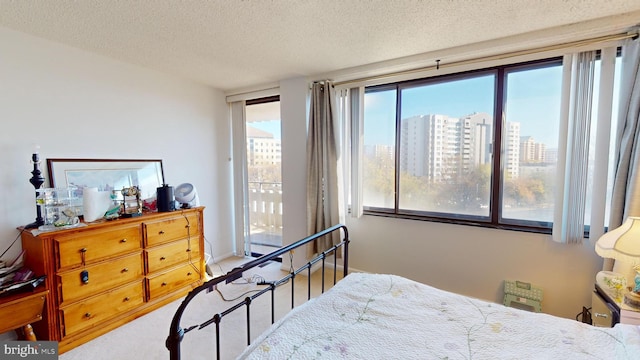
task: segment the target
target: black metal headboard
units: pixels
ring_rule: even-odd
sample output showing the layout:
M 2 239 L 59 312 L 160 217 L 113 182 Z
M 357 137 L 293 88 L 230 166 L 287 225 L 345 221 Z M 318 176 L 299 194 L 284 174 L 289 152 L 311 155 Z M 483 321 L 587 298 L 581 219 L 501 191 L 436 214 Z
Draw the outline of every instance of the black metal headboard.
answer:
M 336 276 L 338 251 L 342 248 L 343 266 L 343 277 L 348 274 L 348 254 L 349 242 L 348 229 L 343 225 L 339 224 L 329 228 L 246 263 L 229 271 L 225 275 L 219 276 L 206 282 L 189 292 L 174 314 L 166 341 L 166 346 L 170 353 L 170 359 L 177 360 L 181 359 L 181 343 L 186 333 L 192 330 L 201 329 L 212 324 L 216 324 L 216 351 L 217 359 L 220 359 L 220 331 L 219 324 L 223 317 L 243 307 L 247 308 L 247 346 L 251 340 L 249 321 L 250 323 L 249 311 L 251 303 L 254 299 L 268 292 L 273 293 L 277 287 L 288 282 L 305 269 L 308 273 L 308 290 L 307 299 L 311 298 L 310 284 L 311 278 L 311 269 L 314 264 L 321 262 L 322 280 L 322 292 L 324 292 L 325 259 L 329 256 L 333 256 L 333 285 L 337 282 Z M 292 271 L 287 275 L 276 281 L 269 284 L 270 285 L 219 313 L 197 325 L 183 329 L 180 324 L 184 311 L 192 300 L 201 292 L 210 289 L 223 282 L 228 283 L 242 277 L 243 272 L 275 259 L 288 252 L 334 232 L 338 232 L 343 231 L 342 241 L 329 249 L 319 254 L 304 265 Z M 294 281 L 291 281 L 291 307 L 294 308 Z M 275 321 L 275 313 L 272 295 L 271 324 Z

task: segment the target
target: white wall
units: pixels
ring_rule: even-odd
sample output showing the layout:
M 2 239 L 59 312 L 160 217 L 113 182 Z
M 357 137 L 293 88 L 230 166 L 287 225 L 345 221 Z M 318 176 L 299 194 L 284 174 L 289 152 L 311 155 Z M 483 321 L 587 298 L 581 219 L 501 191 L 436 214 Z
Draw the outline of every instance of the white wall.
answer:
M 175 186 L 183 182 L 192 182 L 197 188 L 201 203 L 205 207 L 205 235 L 215 254 L 232 254 L 230 170 L 230 145 L 228 111 L 223 92 L 215 89 L 27 35 L 0 27 L 0 117 L 3 121 L 0 136 L 0 155 L 2 200 L 0 204 L 0 249 L 4 251 L 18 234 L 16 227 L 35 221 L 34 187 L 29 183 L 32 167 L 30 160 L 35 144 L 39 144 L 43 169 L 47 169 L 45 158 L 162 159 L 166 183 Z M 20 253 L 20 241 L 2 259 L 7 259 Z
M 282 179 L 284 192 L 282 196 L 283 206 L 283 244 L 288 245 L 307 236 L 306 205 L 306 140 L 308 111 L 307 100 L 309 89 L 309 84 L 305 78 L 298 77 L 284 80 L 280 82 L 281 123 L 282 131 Z M 294 252 L 293 258 L 295 266 L 302 266 L 306 261 L 306 254 L 302 251 Z M 290 263 L 290 258 L 284 257 L 283 268 L 288 270 Z

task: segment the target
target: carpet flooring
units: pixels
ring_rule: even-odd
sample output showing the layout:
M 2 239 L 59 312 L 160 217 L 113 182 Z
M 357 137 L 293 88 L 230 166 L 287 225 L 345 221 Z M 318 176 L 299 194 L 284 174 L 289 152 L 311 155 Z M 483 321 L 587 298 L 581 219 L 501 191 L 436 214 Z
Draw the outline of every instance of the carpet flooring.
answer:
M 83 360 L 170 359 L 165 344 L 172 318 L 182 299 L 169 304 L 67 352 L 59 356 L 59 360 Z M 255 268 L 243 274 L 243 278 L 229 284 L 219 285 L 217 291 L 203 292 L 198 295 L 187 308 L 182 318 L 181 327 L 186 329 L 194 325 L 200 325 L 233 304 L 230 300 L 243 299 L 249 294 L 265 287 L 255 283 L 259 280 L 276 280 L 287 274 L 281 267 L 281 263 L 273 262 L 265 266 Z M 221 332 L 221 359 L 234 359 L 247 347 L 246 318 L 246 310 L 243 308 L 223 318 L 220 324 Z M 215 324 L 186 333 L 181 345 L 181 358 L 186 360 L 215 359 L 216 350 L 215 341 Z M 265 294 L 251 303 L 251 339 L 254 339 L 271 325 L 271 296 Z M 291 309 L 291 297 L 292 287 L 290 282 L 277 288 L 275 292 L 275 317 L 276 321 Z M 308 296 L 307 276 L 299 274 L 294 281 L 295 307 L 304 302 Z M 216 276 L 225 273 L 240 264 L 250 260 L 246 258 L 232 257 L 210 266 Z M 321 294 L 322 280 L 322 271 L 315 271 L 311 277 L 311 298 Z M 329 288 L 333 281 L 333 271 L 325 271 L 325 287 Z

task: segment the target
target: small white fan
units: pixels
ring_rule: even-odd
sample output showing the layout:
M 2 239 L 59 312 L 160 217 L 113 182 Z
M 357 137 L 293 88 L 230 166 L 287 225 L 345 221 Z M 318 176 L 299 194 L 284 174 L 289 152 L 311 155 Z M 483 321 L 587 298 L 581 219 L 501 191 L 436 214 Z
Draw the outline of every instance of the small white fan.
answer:
M 189 208 L 199 206 L 199 200 L 197 192 L 195 186 L 189 183 L 184 183 L 177 186 L 174 193 L 175 200 L 181 203 L 181 208 Z

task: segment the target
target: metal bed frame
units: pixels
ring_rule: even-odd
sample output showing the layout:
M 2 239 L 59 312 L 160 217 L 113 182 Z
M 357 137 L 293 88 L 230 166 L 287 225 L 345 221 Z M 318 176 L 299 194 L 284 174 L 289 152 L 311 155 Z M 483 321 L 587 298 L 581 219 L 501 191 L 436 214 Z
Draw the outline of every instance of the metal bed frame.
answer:
M 347 229 L 344 225 L 338 224 L 301 240 L 241 265 L 222 275 L 208 281 L 190 291 L 174 314 L 166 341 L 166 346 L 170 353 L 170 360 L 181 360 L 181 342 L 186 334 L 193 330 L 199 330 L 215 323 L 216 358 L 220 360 L 220 323 L 224 317 L 241 308 L 246 307 L 247 341 L 247 347 L 251 342 L 250 324 L 251 316 L 251 304 L 253 300 L 266 293 L 271 293 L 271 323 L 275 323 L 275 292 L 276 288 L 289 282 L 291 286 L 291 308 L 294 308 L 294 280 L 297 274 L 307 270 L 307 300 L 311 299 L 311 271 L 314 264 L 321 262 L 322 279 L 321 290 L 323 294 L 325 290 L 325 261 L 328 256 L 333 256 L 333 285 L 337 283 L 336 274 L 338 249 L 342 248 L 343 264 L 343 277 L 348 275 L 348 258 L 349 238 Z M 228 283 L 242 277 L 243 272 L 275 259 L 284 254 L 307 244 L 315 240 L 341 230 L 343 231 L 342 241 L 329 249 L 319 254 L 304 265 L 292 271 L 277 281 L 269 282 L 268 286 L 239 301 L 222 312 L 216 314 L 211 318 L 198 325 L 194 325 L 185 329 L 181 327 L 180 322 L 183 314 L 188 305 L 200 292 L 212 289 L 218 284 L 223 282 Z

